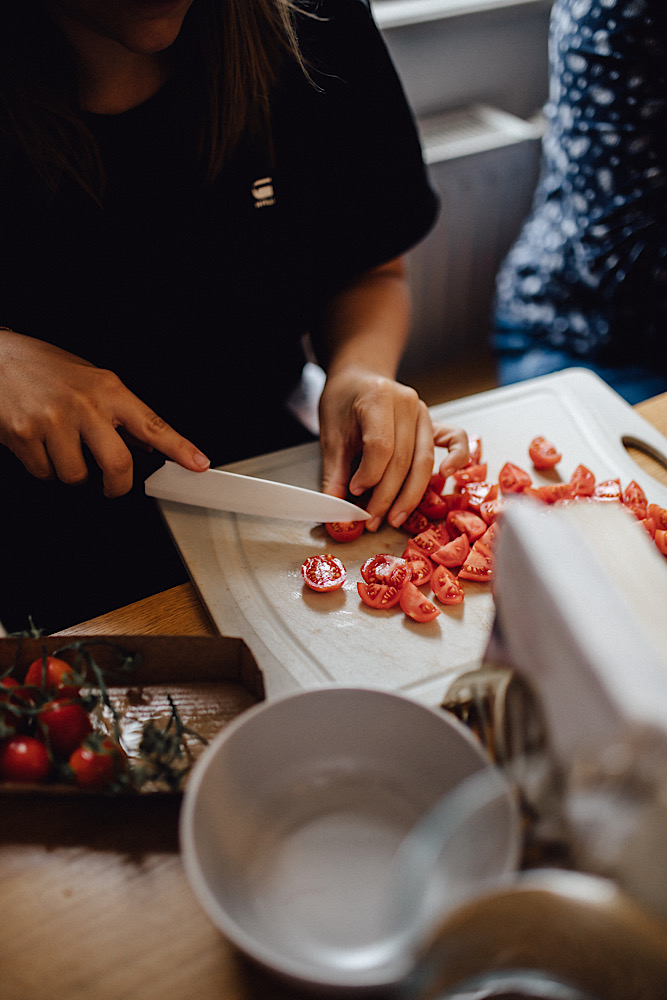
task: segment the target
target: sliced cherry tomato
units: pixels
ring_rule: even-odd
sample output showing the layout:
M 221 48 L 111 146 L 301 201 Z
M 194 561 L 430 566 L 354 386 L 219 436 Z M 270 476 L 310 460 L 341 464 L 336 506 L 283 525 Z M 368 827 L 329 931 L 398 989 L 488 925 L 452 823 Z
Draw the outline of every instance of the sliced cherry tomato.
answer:
M 476 513 L 483 502 L 497 497 L 498 489 L 498 485 L 485 481 L 471 482 L 462 488 L 460 495 L 466 499 L 465 509 L 471 510 Z
M 621 498 L 621 487 L 619 478 L 603 480 L 596 484 L 591 495 L 594 500 L 599 501 L 611 501 L 620 502 Z
M 403 611 L 413 620 L 420 623 L 432 621 L 441 613 L 433 603 L 412 583 L 408 581 L 400 592 L 400 605 Z
M 432 474 L 428 484 L 430 488 L 439 494 L 443 493 L 446 481 L 445 477 L 438 471 Z
M 648 505 L 646 496 L 642 488 L 634 479 L 626 487 L 621 496 L 621 500 L 625 507 L 633 513 L 637 519 L 641 520 L 647 516 L 647 509 Z
M 341 542 L 347 542 L 355 540 L 361 536 L 365 529 L 365 523 L 362 521 L 350 521 L 348 522 L 329 522 L 325 523 L 325 528 L 329 535 L 335 540 Z
M 519 493 L 533 484 L 530 475 L 524 470 L 518 466 L 510 462 L 506 462 L 501 469 L 499 474 L 498 481 L 499 487 L 502 494 Z
M 665 530 L 667 529 L 667 509 L 652 503 L 647 505 L 647 517 L 654 522 L 656 529 Z
M 76 682 L 75 676 L 72 666 L 63 659 L 51 656 L 35 660 L 29 667 L 25 679 L 25 685 L 39 687 L 50 693 L 55 693 L 63 697 L 77 697 L 80 687 Z
M 402 558 L 406 560 L 411 573 L 411 581 L 417 586 L 421 586 L 429 582 L 434 568 L 433 564 L 430 558 L 422 553 L 418 552 L 416 548 L 411 548 L 409 544 L 403 554 Z
M 40 709 L 38 717 L 38 724 L 54 754 L 61 757 L 68 757 L 84 740 L 92 730 L 92 725 L 89 716 L 82 704 L 66 699 L 59 699 L 48 702 Z
M 537 436 L 530 442 L 528 450 L 529 456 L 535 469 L 542 470 L 554 468 L 562 459 L 562 455 L 553 443 L 542 436 Z
M 487 471 L 487 467 L 486 463 L 478 463 L 476 464 L 470 464 L 454 472 L 453 476 L 456 486 L 459 490 L 468 484 L 474 482 L 481 482 L 486 479 Z
M 482 440 L 480 436 L 476 434 L 468 434 L 469 460 L 469 464 L 478 464 L 481 462 L 482 454 Z
M 45 781 L 51 771 L 51 763 L 47 749 L 43 743 L 34 737 L 18 735 L 9 738 L 0 743 L 0 779 L 12 782 L 41 783 Z
M 429 486 L 426 490 L 418 506 L 417 510 L 430 520 L 435 520 L 445 518 L 449 509 L 447 502 L 443 497 Z
M 591 496 L 595 487 L 595 478 L 592 472 L 586 466 L 579 464 L 568 481 L 571 489 L 571 495 L 575 497 Z
M 377 583 L 395 587 L 399 589 L 411 579 L 411 573 L 407 561 L 400 557 L 385 553 L 381 553 L 370 557 L 364 563 L 361 567 L 361 575 L 366 583 Z
M 342 562 L 336 557 L 330 554 L 319 554 L 308 557 L 304 562 L 301 568 L 302 577 L 307 585 L 312 589 L 319 592 L 326 592 L 338 589 L 342 586 L 346 578 L 346 571 Z
M 572 491 L 569 483 L 551 483 L 527 489 L 524 493 L 536 499 L 548 504 L 553 504 L 560 500 L 572 498 Z
M 448 515 L 446 522 L 447 528 L 452 539 L 461 534 L 467 534 L 470 544 L 483 535 L 488 526 L 482 518 L 470 511 L 465 510 L 463 511 L 451 511 Z
M 655 532 L 654 540 L 658 549 L 663 555 L 667 556 L 667 529 L 662 529 L 658 528 Z
M 440 565 L 435 570 L 431 580 L 431 586 L 437 600 L 446 605 L 452 605 L 461 603 L 464 599 L 464 590 L 461 584 L 457 578 L 447 567 Z
M 490 581 L 493 577 L 493 553 L 491 547 L 481 539 L 474 544 L 466 561 L 460 570 L 458 575 L 459 579 L 464 579 L 477 582 L 485 582 Z
M 485 522 L 490 525 L 496 521 L 501 511 L 503 504 L 503 500 L 499 498 L 485 501 L 479 506 L 479 514 Z
M 436 564 L 447 567 L 457 567 L 463 565 L 470 551 L 470 543 L 467 534 L 463 533 L 449 542 L 436 551 L 431 557 Z
M 411 535 L 415 535 L 427 529 L 431 526 L 431 523 L 427 517 L 416 509 L 408 517 L 400 527 Z
M 372 608 L 379 609 L 389 609 L 397 605 L 400 599 L 400 591 L 398 588 L 384 584 L 374 583 L 367 583 L 361 581 L 357 583 L 357 589 L 360 597 L 365 604 Z
M 440 548 L 443 542 L 438 532 L 433 525 L 431 527 L 413 537 L 409 542 L 409 546 L 414 548 L 421 554 L 429 556 L 439 548 Z
M 84 744 L 73 752 L 69 759 L 69 765 L 73 773 L 76 784 L 80 787 L 92 790 L 99 790 L 109 786 L 116 776 L 118 765 L 117 755 L 108 747 L 97 749 Z

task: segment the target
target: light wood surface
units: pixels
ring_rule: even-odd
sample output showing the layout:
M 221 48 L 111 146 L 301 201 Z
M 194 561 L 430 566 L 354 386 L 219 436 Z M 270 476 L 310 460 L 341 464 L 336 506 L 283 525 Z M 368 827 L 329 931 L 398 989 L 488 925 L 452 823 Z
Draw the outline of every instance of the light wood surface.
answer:
M 0 938 L 0 996 L 5 1000 L 256 1000 L 284 1000 L 300 996 L 298 989 L 281 983 L 244 962 L 212 925 L 197 903 L 184 876 L 178 850 L 179 799 L 142 798 L 131 800 L 68 797 L 63 801 L 37 795 L 0 800 L 0 907 L 4 922 Z M 214 635 L 214 631 L 193 587 L 186 584 L 78 626 L 60 634 L 153 634 Z M 638 405 L 637 410 L 667 436 L 667 394 Z M 640 453 L 637 461 L 667 486 L 667 470 Z

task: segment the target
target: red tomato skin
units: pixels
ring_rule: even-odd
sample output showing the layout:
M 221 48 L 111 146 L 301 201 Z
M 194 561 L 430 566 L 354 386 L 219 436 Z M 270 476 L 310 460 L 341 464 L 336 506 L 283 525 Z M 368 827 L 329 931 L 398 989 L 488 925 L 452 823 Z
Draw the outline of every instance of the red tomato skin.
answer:
M 656 529 L 663 530 L 667 530 L 667 509 L 652 503 L 647 505 L 647 517 L 651 519 L 654 522 Z
M 368 558 L 361 567 L 361 575 L 366 583 L 376 583 L 391 586 L 399 589 L 412 578 L 406 559 L 385 553 L 380 553 Z
M 482 453 L 482 441 L 481 436 L 474 434 L 468 434 L 469 460 L 469 464 L 475 465 L 481 463 Z
M 431 523 L 426 516 L 417 510 L 414 510 L 408 517 L 401 526 L 403 530 L 412 535 L 415 535 L 431 527 Z
M 357 583 L 357 590 L 362 601 L 368 606 L 375 609 L 386 610 L 394 607 L 399 603 L 400 597 L 400 590 L 395 587 L 384 584 L 374 583 L 366 583 L 364 580 Z
M 410 541 L 409 545 L 415 547 L 420 554 L 429 556 L 440 547 L 443 543 L 435 528 L 432 527 L 414 536 Z
M 346 577 L 346 571 L 342 562 L 336 557 L 330 554 L 322 554 L 308 557 L 302 565 L 301 572 L 303 580 L 309 587 L 317 592 L 327 592 L 340 589 L 345 581 Z
M 424 495 L 418 506 L 417 510 L 429 520 L 437 520 L 446 517 L 449 509 L 447 502 L 442 496 L 430 487 L 427 487 Z
M 97 751 L 84 745 L 75 750 L 69 759 L 69 765 L 74 775 L 75 782 L 79 787 L 91 790 L 100 790 L 108 786 L 114 779 L 116 772 L 116 762 L 114 754 L 108 750 Z
M 418 587 L 423 585 L 429 582 L 433 572 L 434 567 L 430 558 L 408 545 L 402 556 L 406 561 L 411 572 L 411 581 Z
M 44 663 L 42 658 L 36 660 L 29 666 L 24 683 L 27 685 L 41 688 L 43 680 L 45 680 L 44 687 L 46 691 L 57 693 L 63 697 L 76 697 L 79 692 L 79 686 L 72 683 L 73 675 L 73 670 L 70 664 L 58 657 L 46 656 L 46 670 L 44 676 Z
M 440 565 L 436 569 L 431 580 L 431 586 L 437 600 L 441 603 L 447 605 L 455 605 L 463 602 L 465 595 L 464 590 L 460 582 L 457 578 L 447 567 Z
M 466 534 L 471 544 L 478 538 L 484 534 L 488 526 L 482 517 L 472 512 L 468 511 L 451 511 L 446 520 L 446 526 L 452 539 L 461 534 Z
M 569 481 L 572 497 L 591 496 L 595 488 L 595 478 L 592 472 L 585 466 L 580 464 L 574 471 Z
M 363 521 L 351 521 L 347 522 L 329 522 L 325 523 L 325 528 L 330 537 L 339 542 L 349 542 L 355 540 L 361 536 L 365 529 L 365 525 Z
M 463 579 L 475 582 L 490 582 L 493 578 L 493 554 L 489 545 L 481 539 L 474 544 L 468 557 L 458 574 L 459 579 Z
M 535 469 L 540 470 L 552 469 L 561 461 L 562 455 L 558 450 L 554 444 L 542 436 L 537 436 L 530 442 L 528 450 L 529 456 Z
M 429 622 L 439 616 L 441 612 L 437 608 L 413 583 L 409 582 L 400 590 L 400 605 L 403 611 L 413 620 L 419 623 Z
M 470 483 L 477 482 L 482 482 L 486 480 L 487 470 L 487 463 L 479 463 L 477 464 L 470 464 L 454 472 L 453 477 L 458 491 Z
M 658 528 L 655 532 L 654 540 L 657 547 L 661 554 L 667 556 L 667 529 L 662 529 Z
M 434 563 L 450 568 L 461 566 L 465 561 L 470 551 L 470 543 L 467 535 L 463 533 L 456 538 L 452 540 L 431 555 Z
M 38 718 L 38 724 L 54 754 L 63 758 L 68 757 L 84 740 L 92 731 L 92 725 L 89 717 L 82 705 L 67 699 L 61 699 L 48 702 L 41 708 Z
M 498 481 L 500 491 L 503 495 L 514 493 L 519 493 L 532 485 L 532 480 L 529 474 L 520 467 L 510 462 L 506 462 L 501 469 L 499 474 Z
M 51 762 L 45 745 L 35 737 L 18 735 L 4 740 L 0 745 L 0 779 L 11 782 L 23 782 L 33 784 L 43 783 L 48 777 L 51 769 Z

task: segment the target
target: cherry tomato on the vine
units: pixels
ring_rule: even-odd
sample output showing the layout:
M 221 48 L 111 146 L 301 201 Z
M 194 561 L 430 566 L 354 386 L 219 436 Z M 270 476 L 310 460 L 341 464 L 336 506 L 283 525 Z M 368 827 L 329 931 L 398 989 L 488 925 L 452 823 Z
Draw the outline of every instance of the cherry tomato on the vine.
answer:
M 108 748 L 95 749 L 84 744 L 73 752 L 69 759 L 69 765 L 74 775 L 76 784 L 80 787 L 94 790 L 105 788 L 113 782 L 117 772 L 117 759 L 115 754 Z
M 46 746 L 39 740 L 31 736 L 16 735 L 0 742 L 0 780 L 12 782 L 41 783 L 45 781 L 51 771 L 51 763 Z
M 66 699 L 58 699 L 46 703 L 39 711 L 38 724 L 54 754 L 61 757 L 69 756 L 83 741 L 92 730 L 92 725 L 89 716 L 82 704 Z
M 42 687 L 48 692 L 56 693 L 63 697 L 76 697 L 79 692 L 79 687 L 76 683 L 72 666 L 63 659 L 51 656 L 35 660 L 29 667 L 25 679 L 25 684 L 37 687 Z

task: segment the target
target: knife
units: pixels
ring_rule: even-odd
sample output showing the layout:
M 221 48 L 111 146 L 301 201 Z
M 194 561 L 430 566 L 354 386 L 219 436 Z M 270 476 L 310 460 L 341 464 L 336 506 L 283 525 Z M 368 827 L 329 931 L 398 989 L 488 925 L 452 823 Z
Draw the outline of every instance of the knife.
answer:
M 145 480 L 145 491 L 148 496 L 206 508 L 274 518 L 320 522 L 368 520 L 371 514 L 350 502 L 315 491 L 290 485 L 213 469 L 202 472 L 192 472 L 171 461 L 168 462 Z

